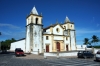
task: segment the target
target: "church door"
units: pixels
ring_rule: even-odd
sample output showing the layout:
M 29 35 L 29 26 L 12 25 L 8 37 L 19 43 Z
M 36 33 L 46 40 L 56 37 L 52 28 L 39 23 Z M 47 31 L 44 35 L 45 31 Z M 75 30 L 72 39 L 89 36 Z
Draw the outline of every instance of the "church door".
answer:
M 59 52 L 60 50 L 60 43 L 58 41 L 56 45 L 58 50 Z
M 46 45 L 46 52 L 49 52 L 49 45 Z
M 66 51 L 68 51 L 68 45 L 66 45 Z

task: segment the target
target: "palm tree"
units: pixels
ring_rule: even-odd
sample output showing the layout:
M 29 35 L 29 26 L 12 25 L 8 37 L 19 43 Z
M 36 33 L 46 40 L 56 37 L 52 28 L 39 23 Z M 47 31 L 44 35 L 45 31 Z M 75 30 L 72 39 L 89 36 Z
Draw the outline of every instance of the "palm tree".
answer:
M 0 42 L 0 51 L 1 49 L 1 40 Z M 1 36 L 1 31 L 0 34 Z
M 95 43 L 99 42 L 99 38 L 95 35 L 94 36 L 93 34 L 92 39 L 91 43 L 97 44 Z
M 1 36 L 1 31 L 0 34 Z
M 90 43 L 88 38 L 84 38 L 84 45 L 90 44 L 92 43 Z

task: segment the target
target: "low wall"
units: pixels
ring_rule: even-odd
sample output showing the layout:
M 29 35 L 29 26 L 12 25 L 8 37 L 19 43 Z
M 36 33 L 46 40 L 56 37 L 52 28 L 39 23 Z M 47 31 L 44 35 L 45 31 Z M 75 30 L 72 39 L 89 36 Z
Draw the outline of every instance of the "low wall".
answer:
M 38 51 L 34 51 L 30 53 L 34 54 L 37 54 L 38 56 Z
M 59 54 L 56 52 L 44 52 L 44 56 L 56 56 L 57 58 L 57 56 L 61 57 L 70 56 L 77 56 L 78 51 L 79 51 L 84 50 L 90 51 L 94 52 L 95 55 L 99 49 L 100 51 L 100 49 L 92 48 L 85 48 L 81 49 L 83 48 L 77 50 L 77 51 L 73 51 L 72 53 L 72 51 L 66 52 L 60 52 Z M 93 51 L 93 50 L 94 50 L 95 51 Z
M 100 49 L 99 49 L 94 48 L 94 54 L 96 54 L 98 50 L 100 50 Z
M 77 56 L 77 52 L 68 52 L 66 53 L 59 53 L 60 58 L 62 55 L 63 57 L 66 56 Z M 58 56 L 58 53 L 44 53 L 44 56 Z

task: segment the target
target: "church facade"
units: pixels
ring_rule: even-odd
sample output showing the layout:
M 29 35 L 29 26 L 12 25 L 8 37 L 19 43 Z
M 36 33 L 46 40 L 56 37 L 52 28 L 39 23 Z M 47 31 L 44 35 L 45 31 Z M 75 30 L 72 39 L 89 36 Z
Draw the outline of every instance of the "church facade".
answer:
M 67 17 L 65 18 L 65 22 L 62 24 L 57 23 L 49 26 L 45 28 L 43 28 L 42 19 L 42 15 L 39 15 L 35 7 L 34 6 L 30 14 L 27 16 L 26 21 L 26 38 L 12 43 L 11 44 L 10 50 L 15 50 L 15 48 L 20 48 L 24 50 L 26 52 L 30 52 L 36 54 L 39 52 L 39 53 L 43 53 L 43 52 L 45 48 L 45 52 L 50 52 L 65 51 L 69 51 L 76 50 L 76 39 L 75 30 L 74 26 L 75 27 L 73 22 L 70 22 L 69 18 Z

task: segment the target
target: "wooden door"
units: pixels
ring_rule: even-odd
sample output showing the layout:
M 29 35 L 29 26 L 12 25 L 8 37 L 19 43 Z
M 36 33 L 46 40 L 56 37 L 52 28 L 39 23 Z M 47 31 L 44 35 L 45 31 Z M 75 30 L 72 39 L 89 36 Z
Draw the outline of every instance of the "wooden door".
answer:
M 49 45 L 46 45 L 46 52 L 49 52 Z
M 59 52 L 60 50 L 60 44 L 61 43 L 57 42 L 57 48 Z
M 68 45 L 66 45 L 66 51 L 68 51 Z

